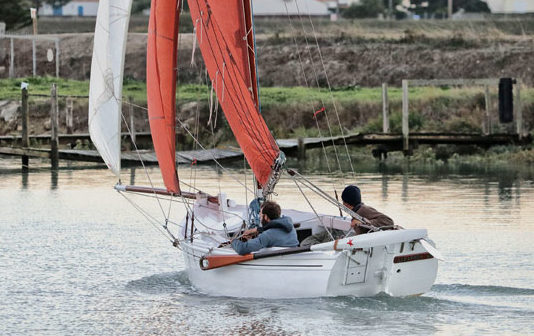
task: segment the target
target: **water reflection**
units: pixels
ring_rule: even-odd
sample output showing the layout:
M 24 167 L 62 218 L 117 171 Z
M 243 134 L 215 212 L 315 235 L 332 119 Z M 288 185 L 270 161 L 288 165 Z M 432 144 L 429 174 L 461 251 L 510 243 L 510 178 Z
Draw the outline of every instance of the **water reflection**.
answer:
M 386 174 L 382 175 L 382 197 L 383 201 L 387 201 L 388 197 L 388 175 L 384 175 Z
M 22 169 L 21 176 L 21 189 L 25 190 L 26 188 L 27 190 L 28 186 L 29 174 L 28 169 Z
M 56 169 L 52 169 L 51 172 L 51 185 L 50 189 L 52 190 L 56 190 L 58 187 L 58 170 Z
M 402 191 L 401 198 L 403 202 L 408 202 L 409 199 L 408 190 L 409 176 L 406 174 L 404 174 L 402 178 Z
M 136 168 L 134 167 L 133 166 L 130 170 L 130 185 L 135 185 L 136 172 Z

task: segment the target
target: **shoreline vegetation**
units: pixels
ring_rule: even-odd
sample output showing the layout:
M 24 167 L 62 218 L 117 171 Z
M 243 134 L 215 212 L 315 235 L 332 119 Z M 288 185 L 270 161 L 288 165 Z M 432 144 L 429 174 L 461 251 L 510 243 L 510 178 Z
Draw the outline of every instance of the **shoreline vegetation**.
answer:
M 313 113 L 321 108 L 322 101 L 329 114 L 332 136 L 341 134 L 336 115 L 336 109 L 345 134 L 382 132 L 382 87 L 348 87 L 328 89 L 315 89 L 299 87 L 261 87 L 260 92 L 263 117 L 276 138 L 288 138 L 326 136 L 331 134 L 324 119 L 319 118 L 320 129 L 316 126 Z M 480 87 L 419 87 L 410 89 L 410 129 L 414 132 L 448 132 L 481 133 L 485 110 L 484 89 Z M 504 146 L 493 147 L 486 150 L 473 146 L 420 146 L 410 158 L 404 158 L 401 153 L 390 153 L 387 162 L 409 161 L 439 165 L 448 163 L 495 164 L 523 163 L 529 165 L 534 165 L 534 151 L 532 147 Z M 222 111 L 217 112 L 217 125 L 213 135 L 206 125 L 209 115 L 209 87 L 202 85 L 187 84 L 177 87 L 177 117 L 191 128 L 198 112 L 201 128 L 199 139 L 209 146 L 222 146 L 235 145 L 231 132 L 224 119 Z M 59 96 L 88 96 L 89 81 L 66 80 L 49 77 L 0 79 L 0 101 L 11 101 L 20 103 L 20 82 L 28 82 L 30 94 L 49 95 L 51 83 L 57 83 Z M 130 97 L 137 107 L 134 112 L 137 131 L 149 131 L 146 113 L 146 85 L 143 81 L 125 80 L 123 89 L 124 97 Z M 46 134 L 46 121 L 49 115 L 49 102 L 47 97 L 29 97 L 31 134 Z M 388 91 L 390 108 L 390 131 L 401 132 L 401 109 L 402 93 L 399 87 L 390 87 Z M 86 98 L 76 98 L 74 102 L 75 133 L 87 133 L 87 116 L 88 102 Z M 522 91 L 522 105 L 526 129 L 532 129 L 534 105 L 534 89 L 525 87 Z M 498 124 L 498 93 L 496 89 L 491 91 L 492 133 L 513 132 L 515 124 Z M 0 135 L 18 134 L 20 120 L 16 118 L 8 122 L 0 117 Z M 370 148 L 351 149 L 352 154 L 365 160 L 372 158 Z M 64 98 L 59 100 L 60 116 L 66 105 Z M 192 139 L 187 139 L 182 149 L 192 148 Z M 122 108 L 127 115 L 129 107 L 126 103 Z

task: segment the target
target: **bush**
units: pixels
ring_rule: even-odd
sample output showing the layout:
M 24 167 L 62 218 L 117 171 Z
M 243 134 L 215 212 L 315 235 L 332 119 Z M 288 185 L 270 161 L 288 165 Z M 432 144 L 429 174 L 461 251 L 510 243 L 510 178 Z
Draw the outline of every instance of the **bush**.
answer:
M 363 0 L 358 4 L 353 4 L 347 8 L 342 11 L 342 16 L 346 18 L 376 18 L 379 14 L 384 12 L 384 6 L 380 3 L 375 0 Z

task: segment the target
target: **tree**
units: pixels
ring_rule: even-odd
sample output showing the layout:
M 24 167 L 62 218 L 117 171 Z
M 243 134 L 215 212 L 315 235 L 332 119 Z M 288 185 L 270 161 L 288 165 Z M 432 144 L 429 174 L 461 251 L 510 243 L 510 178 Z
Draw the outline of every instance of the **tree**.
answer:
M 25 6 L 24 3 L 19 0 L 0 0 L 0 7 L 2 14 L 0 19 L 6 23 L 6 29 L 11 29 L 26 25 L 32 22 L 31 21 L 29 7 Z
M 54 7 L 61 7 L 70 2 L 72 0 L 32 0 L 33 4 L 33 7 L 38 9 L 39 8 L 45 3 L 53 6 Z
M 346 8 L 341 11 L 341 15 L 346 18 L 376 18 L 380 13 L 387 17 L 389 10 L 389 0 L 361 0 L 358 4 L 353 4 L 347 8 Z M 393 14 L 395 16 L 399 15 L 395 8 L 400 4 L 402 0 L 392 0 Z
M 467 12 L 471 12 L 478 13 L 482 12 L 485 13 L 490 13 L 490 10 L 486 2 L 484 2 L 480 0 L 454 0 L 453 3 L 453 11 L 455 12 L 459 10 L 459 9 L 463 9 Z

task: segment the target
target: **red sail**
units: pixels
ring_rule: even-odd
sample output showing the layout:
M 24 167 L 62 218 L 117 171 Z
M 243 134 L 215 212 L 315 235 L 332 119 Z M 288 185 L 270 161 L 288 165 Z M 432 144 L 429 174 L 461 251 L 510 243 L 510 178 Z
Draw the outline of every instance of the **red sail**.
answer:
M 176 170 L 175 151 L 175 117 L 176 83 L 177 37 L 178 36 L 179 6 L 180 0 L 152 0 L 148 32 L 147 57 L 147 96 L 149 120 L 155 150 L 165 185 L 168 191 L 176 193 L 180 192 L 179 182 Z
M 275 160 L 278 156 L 280 151 L 278 147 L 258 109 L 258 102 L 254 56 L 253 32 L 251 22 L 250 0 L 188 0 L 193 24 L 196 29 L 196 36 L 214 89 L 231 128 L 241 148 L 259 183 L 263 186 L 267 183 Z

